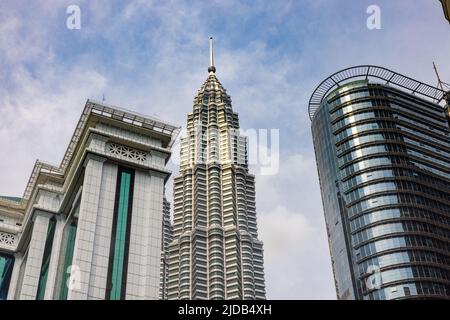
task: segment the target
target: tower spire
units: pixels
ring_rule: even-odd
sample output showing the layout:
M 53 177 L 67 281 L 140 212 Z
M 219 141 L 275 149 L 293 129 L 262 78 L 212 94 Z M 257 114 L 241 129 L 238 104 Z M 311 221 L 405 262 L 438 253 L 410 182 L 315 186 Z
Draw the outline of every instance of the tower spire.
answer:
M 209 38 L 210 56 L 210 64 L 208 68 L 208 72 L 211 73 L 215 73 L 216 69 L 214 65 L 213 47 L 213 37 L 211 37 Z

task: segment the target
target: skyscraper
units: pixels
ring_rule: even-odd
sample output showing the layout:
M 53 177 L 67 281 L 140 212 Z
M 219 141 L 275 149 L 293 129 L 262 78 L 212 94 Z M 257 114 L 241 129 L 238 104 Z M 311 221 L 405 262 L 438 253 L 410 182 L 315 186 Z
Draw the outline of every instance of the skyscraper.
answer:
M 326 79 L 316 88 L 309 102 L 309 113 L 312 123 L 312 131 L 337 295 L 339 299 L 373 299 L 450 298 L 450 131 L 443 108 L 438 102 L 444 98 L 446 92 L 384 68 L 373 66 L 358 66 L 339 71 Z
M 232 111 L 231 99 L 215 75 L 216 70 L 213 59 L 212 40 L 210 38 L 210 65 L 208 69 L 209 75 L 195 97 L 193 110 L 187 117 L 187 136 L 181 139 L 180 170 L 174 181 L 174 213 L 173 238 L 169 250 L 168 299 L 265 299 L 265 286 L 263 264 L 263 244 L 258 239 L 255 202 L 255 178 L 248 170 L 246 137 L 240 135 L 238 114 Z

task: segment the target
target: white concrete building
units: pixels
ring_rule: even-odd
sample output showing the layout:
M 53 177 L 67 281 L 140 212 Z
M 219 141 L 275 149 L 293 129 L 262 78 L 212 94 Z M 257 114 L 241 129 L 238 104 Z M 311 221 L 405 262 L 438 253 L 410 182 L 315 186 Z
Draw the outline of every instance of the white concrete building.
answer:
M 171 173 L 165 166 L 171 154 L 171 148 L 180 128 L 155 119 L 101 103 L 88 100 L 61 164 L 57 167 L 37 160 L 22 199 L 0 197 L 0 299 L 158 299 L 160 292 L 160 275 L 164 185 Z

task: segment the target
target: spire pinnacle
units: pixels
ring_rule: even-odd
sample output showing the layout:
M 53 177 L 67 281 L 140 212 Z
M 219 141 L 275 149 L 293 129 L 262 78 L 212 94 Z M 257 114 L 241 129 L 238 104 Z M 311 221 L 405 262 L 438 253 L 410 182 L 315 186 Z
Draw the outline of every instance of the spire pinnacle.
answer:
M 213 47 L 213 37 L 211 37 L 209 38 L 210 56 L 210 64 L 208 68 L 208 72 L 211 73 L 215 73 L 216 69 L 214 65 Z

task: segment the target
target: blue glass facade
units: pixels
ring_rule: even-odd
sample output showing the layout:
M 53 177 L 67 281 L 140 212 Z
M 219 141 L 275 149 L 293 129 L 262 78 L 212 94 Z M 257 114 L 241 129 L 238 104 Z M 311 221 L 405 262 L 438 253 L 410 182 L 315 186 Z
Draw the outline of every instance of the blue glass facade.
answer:
M 313 116 L 312 130 L 326 222 L 338 299 L 348 299 L 450 298 L 450 132 L 443 108 L 436 104 L 386 85 L 369 83 L 366 79 L 345 84 L 328 94 Z

